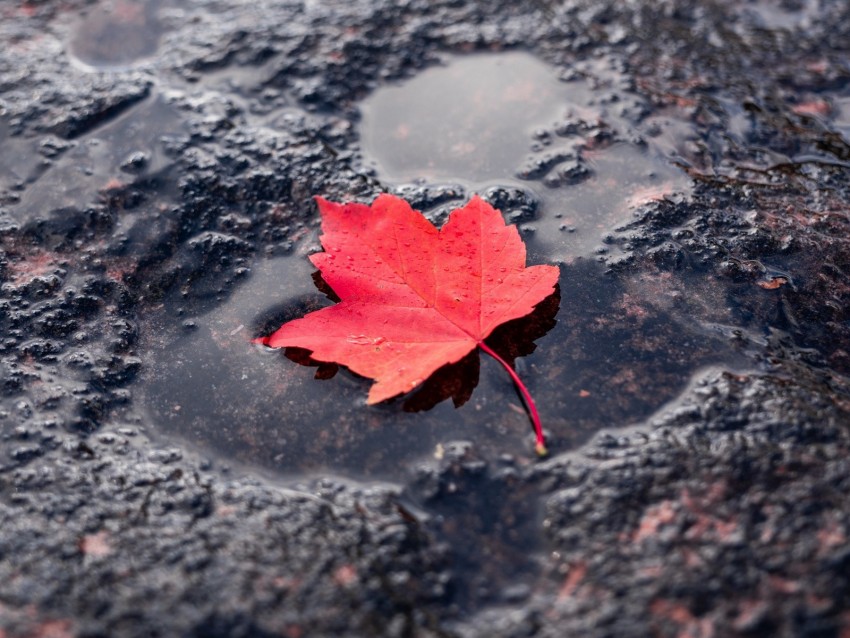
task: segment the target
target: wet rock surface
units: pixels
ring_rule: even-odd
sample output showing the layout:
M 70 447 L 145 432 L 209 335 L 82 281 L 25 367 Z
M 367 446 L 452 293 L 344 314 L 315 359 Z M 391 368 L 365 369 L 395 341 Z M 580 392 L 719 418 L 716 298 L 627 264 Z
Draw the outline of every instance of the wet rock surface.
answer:
M 4 635 L 391 636 L 843 636 L 850 630 L 847 533 L 850 528 L 850 286 L 850 144 L 850 11 L 844 2 L 472 2 L 155 2 L 8 2 L 0 11 L 0 310 L 0 629 Z M 386 427 L 388 477 L 312 465 L 309 474 L 259 459 L 270 431 L 252 421 L 252 395 L 236 392 L 246 406 L 227 413 L 237 432 L 217 448 L 198 429 L 170 430 L 144 396 L 148 375 L 169 364 L 169 345 L 181 335 L 207 334 L 205 319 L 236 297 L 264 259 L 303 259 L 317 247 L 313 195 L 367 201 L 384 188 L 403 193 L 436 220 L 476 188 L 460 179 L 404 184 L 387 181 L 370 166 L 358 133 L 359 104 L 383 85 L 416 76 L 451 55 L 521 49 L 547 63 L 566 84 L 579 82 L 590 99 L 528 134 L 528 163 L 482 191 L 519 225 L 533 256 L 562 264 L 562 301 L 554 337 L 518 363 L 539 378 L 536 399 L 551 410 L 552 458 L 536 462 L 508 405 L 509 386 L 481 383 L 486 424 L 471 409 L 457 410 L 457 437 L 443 432 L 417 455 L 394 457 L 391 424 L 403 416 L 390 404 L 370 427 Z M 631 166 L 660 159 L 683 177 L 623 186 L 599 180 L 612 153 Z M 621 209 L 571 217 L 570 196 L 618 193 Z M 224 352 L 248 345 L 235 325 L 210 337 Z M 293 305 L 256 318 L 267 322 L 318 303 L 292 288 Z M 348 376 L 323 394 L 365 394 L 365 384 Z M 330 415 L 314 434 L 339 445 Z M 149 29 L 122 49 L 114 35 Z M 282 408 L 278 428 L 302 424 Z

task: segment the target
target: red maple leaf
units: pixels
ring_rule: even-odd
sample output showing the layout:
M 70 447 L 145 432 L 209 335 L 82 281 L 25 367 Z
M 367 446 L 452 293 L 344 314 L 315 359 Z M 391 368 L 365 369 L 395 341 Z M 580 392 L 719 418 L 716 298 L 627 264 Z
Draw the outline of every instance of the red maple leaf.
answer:
M 316 197 L 322 221 L 321 243 L 325 251 L 309 257 L 341 302 L 284 324 L 270 336 L 257 340 L 271 348 L 294 347 L 308 349 L 315 361 L 339 363 L 374 381 L 367 400 L 370 405 L 413 390 L 444 365 L 458 361 L 477 347 L 497 359 L 508 371 L 526 401 L 536 429 L 538 453 L 546 453 L 536 406 L 514 370 L 483 341 L 501 324 L 530 314 L 534 307 L 554 292 L 560 271 L 553 265 L 526 266 L 526 250 L 515 226 L 506 225 L 500 213 L 476 195 L 464 207 L 454 210 L 440 230 L 402 199 L 384 193 L 369 206 L 355 203 L 339 204 Z

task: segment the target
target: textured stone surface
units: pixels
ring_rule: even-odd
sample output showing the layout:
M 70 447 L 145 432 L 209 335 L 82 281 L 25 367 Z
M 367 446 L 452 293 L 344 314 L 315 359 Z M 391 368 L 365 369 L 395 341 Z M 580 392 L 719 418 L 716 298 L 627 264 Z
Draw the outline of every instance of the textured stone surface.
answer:
M 850 286 L 850 144 L 850 13 L 845 2 L 464 2 L 157 2 L 150 13 L 129 0 L 112 2 L 6 2 L 0 8 L 0 375 L 0 632 L 7 636 L 738 636 L 846 636 L 850 630 L 850 502 Z M 411 465 L 398 483 L 360 482 L 329 476 L 282 477 L 215 457 L 190 440 L 166 439 L 138 397 L 139 375 L 154 364 L 144 342 L 158 329 L 149 316 L 167 317 L 167 333 L 193 330 L 192 316 L 228 300 L 258 259 L 305 250 L 318 220 L 309 198 L 368 199 L 385 187 L 363 164 L 356 132 L 358 102 L 383 83 L 414 75 L 445 53 L 526 48 L 564 75 L 591 77 L 599 104 L 623 104 L 616 126 L 567 119 L 537 137 L 584 134 L 582 170 L 594 147 L 621 142 L 660 149 L 694 181 L 691 193 L 648 192 L 633 202 L 631 219 L 604 227 L 598 254 L 563 263 L 561 322 L 572 334 L 555 348 L 566 369 L 615 342 L 615 352 L 583 376 L 542 390 L 543 399 L 602 387 L 611 405 L 602 424 L 576 410 L 592 441 L 570 450 L 568 432 L 556 431 L 555 457 L 537 464 L 523 451 L 493 456 L 484 441 L 444 441 L 438 458 Z M 412 185 L 400 190 L 432 214 L 465 195 L 464 187 Z M 507 185 L 489 196 L 517 221 L 534 221 L 540 203 Z M 665 409 L 644 387 L 676 386 L 692 360 L 706 366 Z M 156 33 L 153 49 L 105 37 L 123 29 Z M 717 364 L 710 355 L 715 343 L 736 354 L 735 366 Z M 571 298 L 593 313 L 592 323 L 569 312 Z M 661 369 L 652 363 L 663 356 L 682 365 Z M 618 359 L 616 351 L 643 354 L 633 360 Z

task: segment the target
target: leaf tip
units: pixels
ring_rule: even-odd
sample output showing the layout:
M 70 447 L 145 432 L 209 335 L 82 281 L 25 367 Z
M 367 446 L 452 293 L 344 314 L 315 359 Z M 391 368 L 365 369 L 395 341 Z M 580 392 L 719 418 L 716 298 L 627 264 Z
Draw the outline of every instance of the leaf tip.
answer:
M 316 204 L 319 210 L 321 211 L 328 207 L 332 203 L 323 197 L 318 195 L 314 195 L 312 199 Z
M 366 404 L 370 406 L 378 404 L 395 396 L 395 394 L 388 393 L 383 386 L 379 382 L 375 382 L 371 387 L 367 396 Z
M 473 206 L 478 208 L 484 211 L 490 212 L 491 211 L 496 212 L 500 212 L 486 200 L 478 194 L 474 193 L 467 204 L 467 206 Z

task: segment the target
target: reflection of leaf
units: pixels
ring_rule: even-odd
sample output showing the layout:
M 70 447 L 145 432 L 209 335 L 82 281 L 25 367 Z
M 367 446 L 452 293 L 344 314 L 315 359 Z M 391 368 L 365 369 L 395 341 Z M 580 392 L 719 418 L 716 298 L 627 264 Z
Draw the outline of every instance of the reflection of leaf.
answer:
M 325 295 L 329 300 L 337 303 L 341 301 L 341 300 L 334 291 L 327 283 L 322 276 L 321 271 L 315 271 L 312 275 L 313 281 L 317 289 Z
M 459 407 L 468 401 L 479 380 L 479 358 L 476 353 L 472 352 L 459 361 L 440 368 L 426 380 L 419 390 L 407 399 L 404 404 L 404 411 L 416 412 L 430 409 L 445 399 L 451 398 L 455 407 Z M 555 292 L 535 307 L 534 311 L 525 317 L 511 321 L 496 328 L 487 340 L 493 350 L 512 366 L 516 357 L 530 355 L 536 348 L 534 341 L 543 336 L 554 327 L 560 302 L 560 291 L 556 285 Z
M 334 377 L 338 371 L 339 366 L 335 363 L 318 361 L 313 359 L 309 350 L 297 347 L 288 347 L 284 349 L 284 356 L 290 360 L 304 366 L 315 366 L 317 369 L 315 373 L 314 378 L 321 380 L 326 380 Z
M 295 347 L 308 349 L 312 360 L 337 363 L 375 381 L 367 399 L 371 405 L 417 388 L 442 366 L 460 361 L 478 347 L 495 357 L 514 379 L 526 400 L 538 433 L 538 449 L 544 449 L 536 409 L 524 386 L 510 367 L 485 341 L 500 325 L 525 316 L 554 291 L 560 271 L 554 266 L 525 266 L 525 248 L 515 227 L 506 225 L 500 213 L 476 195 L 465 207 L 454 210 L 440 231 L 402 199 L 381 194 L 370 207 L 362 204 L 336 204 L 317 197 L 322 219 L 322 244 L 325 251 L 309 257 L 321 273 L 323 280 L 342 301 L 285 324 L 262 342 L 271 347 Z M 524 351 L 507 349 L 511 360 Z
M 496 328 L 488 339 L 492 347 L 508 364 L 512 365 L 516 358 L 531 354 L 537 349 L 534 341 L 546 335 L 556 324 L 556 317 L 560 303 L 560 288 L 556 285 L 554 291 L 540 303 L 536 306 L 532 313 L 524 317 L 504 324 Z
M 459 361 L 447 364 L 435 371 L 422 385 L 419 390 L 404 401 L 404 411 L 415 412 L 429 410 L 445 399 L 451 398 L 455 407 L 460 407 L 468 401 L 479 381 L 480 361 L 477 352 L 470 352 Z

